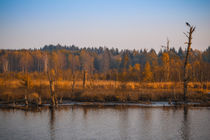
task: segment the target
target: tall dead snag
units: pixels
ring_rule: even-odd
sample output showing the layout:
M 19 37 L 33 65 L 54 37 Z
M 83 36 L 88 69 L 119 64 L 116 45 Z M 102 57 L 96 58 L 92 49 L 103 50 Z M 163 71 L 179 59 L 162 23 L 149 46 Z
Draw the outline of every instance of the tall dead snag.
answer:
M 23 83 L 22 83 L 25 89 L 24 101 L 26 106 L 28 105 L 28 94 L 30 87 L 31 83 L 30 85 L 31 82 L 29 81 L 31 81 L 28 73 L 27 73 L 25 74 L 24 74 L 22 79 Z
M 162 58 L 163 68 L 163 74 L 164 72 L 163 76 L 164 80 L 163 78 L 164 81 L 169 81 L 170 75 L 170 42 L 168 38 L 167 37 L 167 42 L 166 46 L 162 46 L 162 48 L 165 48 L 165 50 L 163 54 L 162 53 L 162 57 L 161 60 Z
M 192 39 L 192 35 L 195 30 L 195 26 L 191 26 L 187 21 L 186 24 L 190 29 L 189 28 L 189 32 L 185 33 L 184 33 L 188 39 L 188 42 L 184 43 L 188 45 L 187 49 L 186 58 L 185 56 L 184 71 L 184 80 L 183 78 L 184 82 L 183 80 L 184 84 L 184 100 L 185 104 L 187 101 L 186 97 L 187 91 L 187 87 L 189 79 L 188 73 L 187 72 L 187 68 L 189 56 L 190 48 L 191 50 Z
M 50 70 L 52 71 L 48 72 L 48 78 L 50 86 L 50 90 L 51 100 L 51 105 L 53 106 L 57 105 L 57 101 L 55 91 L 55 71 L 54 70 Z
M 42 86 L 41 81 L 41 77 L 39 80 L 39 87 L 38 92 L 39 96 L 38 100 L 37 105 L 41 105 L 42 103 L 41 94 Z
M 72 70 L 72 93 L 74 93 L 75 86 L 76 84 L 77 77 L 77 73 L 73 68 Z

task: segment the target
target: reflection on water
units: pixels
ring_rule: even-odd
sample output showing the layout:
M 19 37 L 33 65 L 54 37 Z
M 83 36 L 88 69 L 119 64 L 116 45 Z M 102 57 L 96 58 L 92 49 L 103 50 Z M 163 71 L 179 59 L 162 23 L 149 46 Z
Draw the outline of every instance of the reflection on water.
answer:
M 189 140 L 189 136 L 190 130 L 188 118 L 188 107 L 186 106 L 184 106 L 183 113 L 184 114 L 183 117 L 182 126 L 180 130 L 181 130 L 181 136 L 183 140 Z
M 51 140 L 55 140 L 55 123 L 54 125 L 55 121 L 55 109 L 54 108 L 50 108 L 49 111 L 50 111 L 49 120 L 50 134 Z
M 42 108 L 37 110 L 29 111 L 18 110 L 0 109 L 0 139 L 22 139 L 26 140 L 30 139 L 35 140 L 44 139 L 48 140 L 67 139 L 91 139 L 89 140 L 98 139 L 106 140 L 115 139 L 120 139 L 124 140 L 131 139 L 137 140 L 142 139 L 147 140 L 156 139 L 154 140 L 172 139 L 179 140 L 204 139 L 208 139 L 210 135 L 210 120 L 209 118 L 210 112 L 209 108 L 190 108 L 186 107 L 182 108 L 164 107 L 153 108 L 149 107 L 113 106 L 106 107 L 98 106 L 64 106 L 56 108 Z

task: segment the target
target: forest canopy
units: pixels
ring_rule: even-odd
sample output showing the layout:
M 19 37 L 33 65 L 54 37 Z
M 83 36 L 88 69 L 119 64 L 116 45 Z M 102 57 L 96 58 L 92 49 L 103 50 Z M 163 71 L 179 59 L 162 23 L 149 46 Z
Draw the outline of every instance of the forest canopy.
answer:
M 152 82 L 164 82 L 173 81 L 178 82 L 183 80 L 183 75 L 184 59 L 186 54 L 186 50 L 183 50 L 181 47 L 177 50 L 174 48 L 163 49 L 157 52 L 153 49 L 149 50 L 144 49 L 142 50 L 127 50 L 129 49 L 121 50 L 114 48 L 109 49 L 105 47 L 93 48 L 80 48 L 74 45 L 70 46 L 63 46 L 59 45 L 47 45 L 42 48 L 38 49 L 6 50 L 0 50 L 0 72 L 3 73 L 15 72 L 30 73 L 36 72 L 45 74 L 49 70 L 54 69 L 59 76 L 61 78 L 65 80 L 73 74 L 76 73 L 80 73 L 86 71 L 91 78 L 101 80 L 135 81 Z M 201 82 L 210 80 L 210 46 L 204 51 L 195 50 L 191 49 L 189 56 L 188 72 L 190 76 L 190 81 L 196 81 Z

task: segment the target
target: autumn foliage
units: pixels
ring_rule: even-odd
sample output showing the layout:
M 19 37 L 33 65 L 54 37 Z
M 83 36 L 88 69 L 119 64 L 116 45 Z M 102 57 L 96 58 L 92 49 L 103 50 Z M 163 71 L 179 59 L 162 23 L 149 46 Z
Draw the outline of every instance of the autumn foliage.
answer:
M 77 80 L 81 78 L 79 73 L 81 73 L 85 70 L 92 79 L 97 80 L 114 80 L 146 82 L 166 82 L 173 81 L 175 82 L 182 81 L 183 77 L 184 58 L 187 52 L 180 48 L 177 52 L 173 47 L 169 50 L 162 50 L 157 53 L 152 48 L 150 51 L 144 50 L 123 50 L 103 48 L 79 48 L 74 46 L 66 47 L 49 45 L 44 47 L 39 50 L 0 50 L 0 73 L 19 72 L 24 72 L 22 73 L 30 72 L 45 73 L 49 70 L 54 69 L 56 72 L 59 79 L 67 80 L 73 78 L 73 74 Z M 204 51 L 194 50 L 191 49 L 189 58 L 188 71 L 190 77 L 190 81 L 199 82 L 205 81 L 209 81 L 210 77 L 210 71 L 209 73 L 210 65 L 210 47 Z
M 184 59 L 186 52 L 181 48 L 177 51 L 173 48 L 166 50 L 162 50 L 157 53 L 153 48 L 149 51 L 145 50 L 123 50 L 103 48 L 80 48 L 73 46 L 68 47 L 57 45 L 50 45 L 38 50 L 0 50 L 0 100 L 10 100 L 21 99 L 27 96 L 29 100 L 38 102 L 38 98 L 49 100 L 50 96 L 50 93 L 48 72 L 52 70 L 55 72 L 54 78 L 55 84 L 56 101 L 61 98 L 79 101 L 123 101 L 156 100 L 165 100 L 172 99 L 177 100 L 181 99 L 183 85 L 181 84 L 183 79 L 183 73 Z M 209 91 L 210 70 L 210 47 L 204 51 L 190 50 L 189 62 L 187 72 L 189 76 L 189 96 L 194 100 L 203 100 L 206 95 Z M 84 86 L 84 71 L 85 73 L 85 89 Z

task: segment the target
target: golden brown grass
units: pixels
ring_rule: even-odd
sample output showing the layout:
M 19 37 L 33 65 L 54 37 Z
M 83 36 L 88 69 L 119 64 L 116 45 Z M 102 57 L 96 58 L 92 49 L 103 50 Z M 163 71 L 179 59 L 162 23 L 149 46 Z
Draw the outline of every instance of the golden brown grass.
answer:
M 154 89 L 165 89 L 182 88 L 183 86 L 182 82 L 152 82 L 148 83 L 140 82 L 142 83 L 136 82 L 122 82 L 116 81 L 118 82 L 112 81 L 97 80 L 95 81 L 87 81 L 86 84 L 86 88 L 90 89 L 95 88 L 113 89 L 114 88 L 124 88 L 133 90 L 141 88 Z M 22 86 L 21 84 L 21 80 L 9 80 L 7 81 L 0 79 L 0 84 L 1 88 L 3 86 L 11 88 L 18 88 Z M 200 89 L 206 89 L 210 90 L 210 82 L 202 82 L 204 83 L 196 82 L 189 82 L 188 85 L 189 88 Z M 44 86 L 49 86 L 49 82 L 46 80 L 32 80 L 31 82 L 31 86 L 33 87 Z M 67 81 L 61 80 L 63 81 L 56 81 L 56 86 L 60 88 L 72 87 L 72 81 Z M 83 83 L 80 79 L 80 81 L 76 81 L 75 87 L 78 88 L 82 88 Z
M 58 98 L 68 99 L 78 101 L 89 101 L 110 102 L 114 101 L 123 102 L 128 102 L 151 101 L 157 101 L 178 100 L 182 100 L 183 96 L 183 86 L 182 82 L 159 82 L 149 83 L 127 82 L 103 81 L 87 81 L 86 87 L 84 90 L 82 87 L 83 84 L 82 81 L 76 81 L 75 89 L 72 93 L 72 81 L 56 81 L 55 86 L 56 84 L 56 93 Z M 5 80 L 0 79 L 0 100 L 7 101 L 20 99 L 24 99 L 25 91 L 26 91 L 24 87 L 21 83 L 21 80 L 9 80 L 3 81 Z M 27 93 L 32 100 L 36 100 L 39 96 L 44 100 L 50 100 L 49 83 L 47 80 L 32 80 L 30 89 L 27 90 Z M 207 100 L 207 93 L 210 92 L 210 82 L 201 83 L 197 82 L 188 84 L 188 99 L 192 101 L 203 101 Z

